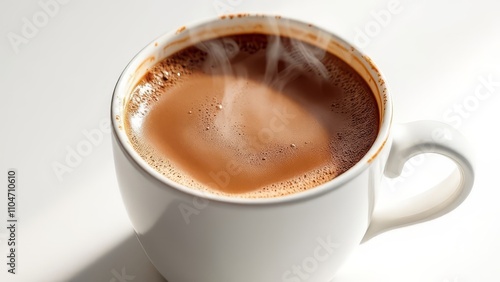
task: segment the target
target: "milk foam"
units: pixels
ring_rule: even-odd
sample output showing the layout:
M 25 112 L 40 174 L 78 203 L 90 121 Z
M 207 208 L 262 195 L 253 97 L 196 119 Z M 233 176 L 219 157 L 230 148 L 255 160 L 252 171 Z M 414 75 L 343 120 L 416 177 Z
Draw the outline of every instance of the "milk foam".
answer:
M 127 105 L 125 127 L 134 148 L 149 165 L 170 179 L 180 184 L 211 193 L 234 197 L 261 198 L 279 197 L 310 189 L 327 182 L 349 169 L 364 156 L 376 138 L 379 118 L 377 103 L 368 86 L 357 73 L 337 57 L 304 43 L 274 36 L 252 34 L 227 37 L 212 45 L 232 46 L 231 57 L 226 60 L 211 59 L 207 45 L 187 48 L 169 57 L 152 68 L 136 86 Z M 310 58 L 311 54 L 323 65 L 319 68 L 295 61 L 294 66 L 280 59 L 273 65 L 275 74 L 269 72 L 269 44 L 280 39 L 282 52 L 294 52 L 294 46 L 300 46 L 308 52 L 303 58 Z M 221 61 L 230 62 L 230 66 L 217 65 Z

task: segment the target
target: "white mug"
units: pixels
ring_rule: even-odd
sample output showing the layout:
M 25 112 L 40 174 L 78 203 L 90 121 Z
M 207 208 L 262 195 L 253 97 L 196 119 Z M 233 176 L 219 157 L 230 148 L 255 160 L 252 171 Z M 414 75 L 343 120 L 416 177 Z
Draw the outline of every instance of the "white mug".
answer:
M 384 231 L 436 218 L 454 209 L 467 197 L 473 184 L 474 174 L 471 152 L 464 137 L 453 128 L 445 124 L 431 121 L 424 121 L 392 126 L 392 100 L 384 78 L 368 57 L 336 35 L 306 23 L 274 16 L 254 15 L 227 16 L 186 27 L 164 35 L 152 42 L 136 55 L 122 73 L 114 90 L 111 111 L 113 127 L 113 144 L 116 172 L 124 204 L 142 247 L 157 270 L 170 282 L 269 282 L 330 281 L 346 257 L 361 243 Z M 296 38 L 324 49 L 342 59 L 357 71 L 369 85 L 379 104 L 380 126 L 378 136 L 366 155 L 349 170 L 327 183 L 303 192 L 276 198 L 248 199 L 215 195 L 180 185 L 154 170 L 134 150 L 124 129 L 124 108 L 133 88 L 150 67 L 174 53 L 199 41 L 227 35 L 255 32 Z M 448 179 L 423 193 L 390 207 L 376 205 L 376 196 L 384 176 L 397 177 L 408 159 L 420 153 L 437 153 L 454 160 L 458 169 Z

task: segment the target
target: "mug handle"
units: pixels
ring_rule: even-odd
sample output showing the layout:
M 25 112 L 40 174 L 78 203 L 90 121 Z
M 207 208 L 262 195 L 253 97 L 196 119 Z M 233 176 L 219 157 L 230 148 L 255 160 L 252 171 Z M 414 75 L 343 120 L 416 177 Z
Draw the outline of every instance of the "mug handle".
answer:
M 375 207 L 370 224 L 362 241 L 365 242 L 379 234 L 393 229 L 427 221 L 441 216 L 451 211 L 461 204 L 470 193 L 474 180 L 474 169 L 472 151 L 469 144 L 461 133 L 449 125 L 435 121 L 418 121 L 394 126 L 393 131 L 393 143 L 384 172 L 385 176 L 392 178 L 398 177 L 401 173 L 404 165 L 411 157 L 424 153 L 437 153 L 447 157 L 454 161 L 458 168 L 451 175 L 440 183 L 428 190 L 411 198 L 400 201 L 390 206 Z

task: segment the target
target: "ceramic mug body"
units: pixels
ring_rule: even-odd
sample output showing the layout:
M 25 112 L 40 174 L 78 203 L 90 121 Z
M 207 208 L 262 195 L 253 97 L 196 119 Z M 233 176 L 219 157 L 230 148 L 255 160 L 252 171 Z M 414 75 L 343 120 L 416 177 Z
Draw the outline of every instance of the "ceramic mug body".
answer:
M 344 260 L 361 241 L 391 228 L 422 221 L 442 215 L 457 206 L 468 195 L 474 174 L 463 144 L 452 154 L 449 144 L 440 147 L 441 140 L 430 139 L 432 146 L 422 147 L 423 141 L 433 127 L 426 124 L 401 135 L 419 137 L 414 146 L 403 152 L 397 151 L 412 142 L 402 140 L 397 148 L 393 149 L 392 106 L 384 78 L 369 58 L 336 35 L 303 22 L 273 16 L 253 15 L 238 15 L 224 17 L 185 27 L 162 36 L 145 47 L 127 66 L 116 85 L 112 100 L 113 144 L 116 172 L 122 197 L 129 216 L 141 244 L 154 266 L 169 282 L 223 282 L 330 281 Z M 124 109 L 132 89 L 150 67 L 181 49 L 211 38 L 243 33 L 261 33 L 295 38 L 324 49 L 345 61 L 361 75 L 370 87 L 378 102 L 380 115 L 380 128 L 377 138 L 368 152 L 359 162 L 347 171 L 329 182 L 304 192 L 278 198 L 258 199 L 247 199 L 220 196 L 185 187 L 165 177 L 147 165 L 134 150 L 127 136 L 123 122 Z M 465 184 L 450 185 L 449 191 L 439 188 L 449 201 L 434 205 L 413 203 L 414 211 L 397 208 L 410 214 L 404 218 L 392 218 L 382 212 L 379 217 L 374 214 L 375 197 L 389 160 L 392 173 L 396 175 L 406 159 L 415 154 L 432 151 L 458 157 L 459 173 L 454 177 L 460 180 L 466 179 Z M 448 129 L 446 125 L 437 125 Z

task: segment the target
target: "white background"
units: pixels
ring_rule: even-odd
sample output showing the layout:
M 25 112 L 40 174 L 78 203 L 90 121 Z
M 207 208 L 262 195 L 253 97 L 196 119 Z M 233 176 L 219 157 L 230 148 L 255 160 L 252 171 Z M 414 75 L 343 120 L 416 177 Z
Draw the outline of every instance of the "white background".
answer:
M 115 83 L 126 64 L 142 47 L 163 33 L 200 19 L 215 17 L 221 12 L 267 12 L 300 19 L 325 28 L 356 44 L 369 55 L 385 74 L 393 95 L 396 123 L 428 118 L 443 121 L 456 127 L 466 135 L 475 148 L 477 179 L 471 196 L 456 210 L 437 220 L 385 233 L 360 246 L 339 272 L 333 282 L 453 282 L 500 281 L 500 186 L 498 182 L 499 169 L 500 73 L 500 2 L 483 0 L 434 1 L 396 0 L 397 12 L 388 10 L 389 0 L 365 1 L 253 1 L 249 0 L 169 1 L 62 1 L 48 14 L 40 5 L 51 0 L 27 1 L 0 0 L 0 223 L 0 281 L 121 281 L 117 278 L 124 273 L 129 281 L 164 281 L 147 260 L 136 239 L 121 201 L 114 170 L 109 132 L 99 126 L 108 119 L 111 95 Z M 405 169 L 404 177 L 396 181 L 384 181 L 383 196 L 392 201 L 423 189 L 450 171 L 449 162 L 428 156 L 414 159 Z M 15 275 L 8 274 L 6 260 L 7 172 L 11 167 L 18 170 L 18 262 Z M 66 164 L 66 155 L 87 140 L 83 133 L 97 130 L 103 135 L 75 167 L 58 177 L 53 168 L 54 163 Z M 488 92 L 482 83 L 483 79 L 493 81 Z M 38 24 L 26 32 L 28 22 Z M 481 99 L 475 96 L 475 89 L 481 89 Z

